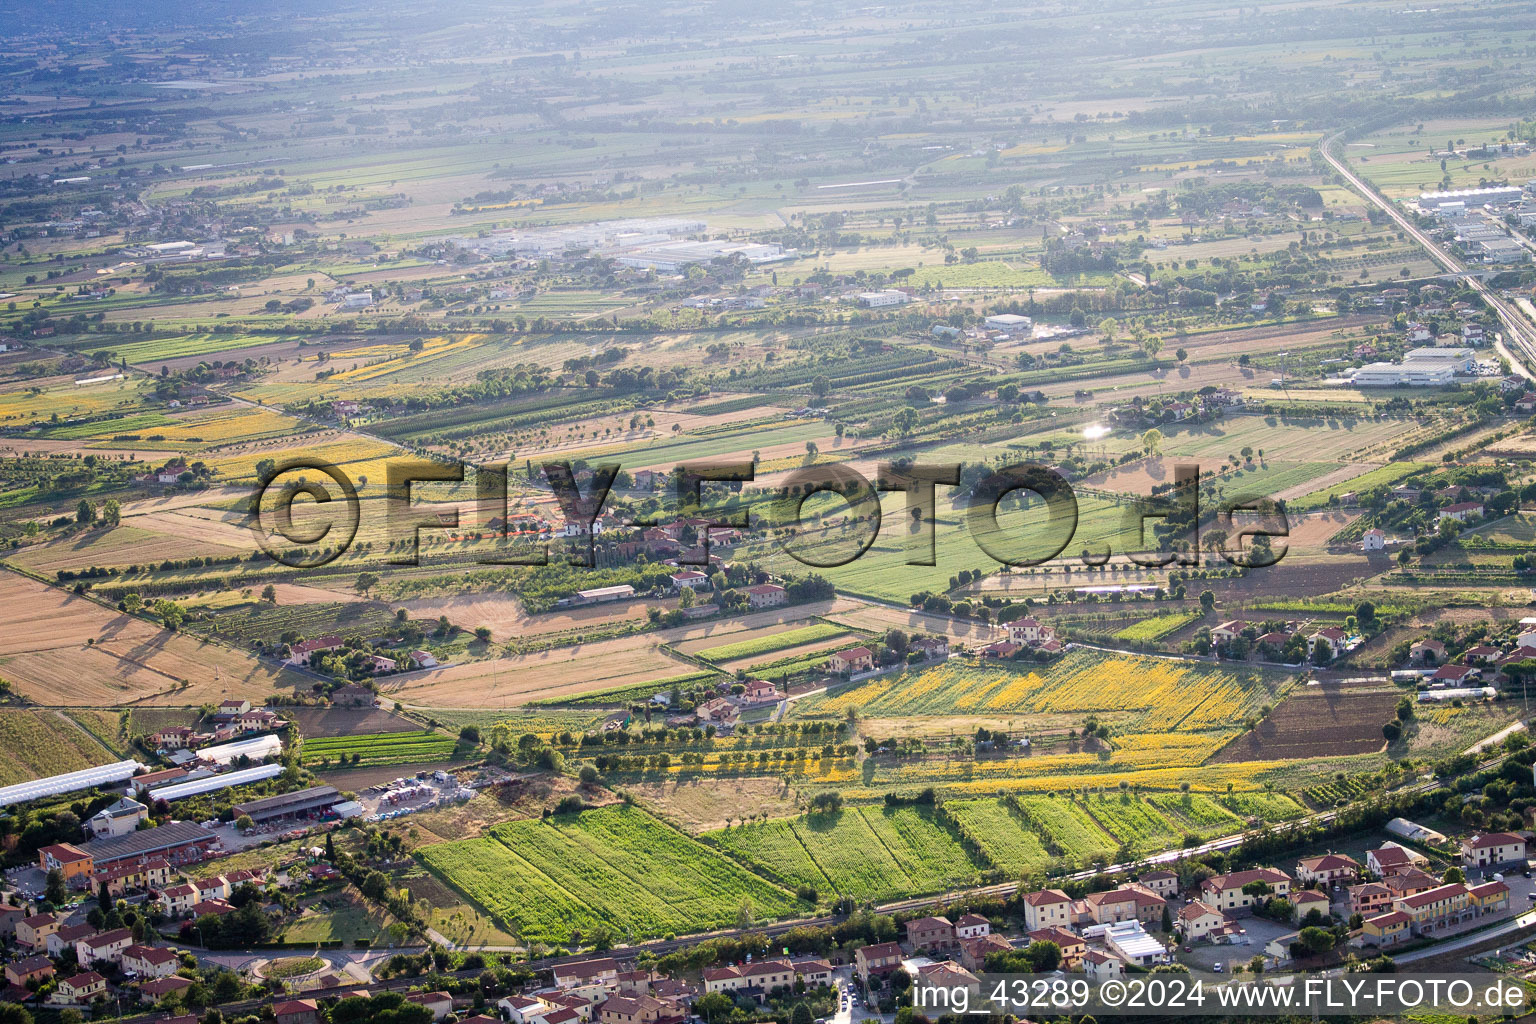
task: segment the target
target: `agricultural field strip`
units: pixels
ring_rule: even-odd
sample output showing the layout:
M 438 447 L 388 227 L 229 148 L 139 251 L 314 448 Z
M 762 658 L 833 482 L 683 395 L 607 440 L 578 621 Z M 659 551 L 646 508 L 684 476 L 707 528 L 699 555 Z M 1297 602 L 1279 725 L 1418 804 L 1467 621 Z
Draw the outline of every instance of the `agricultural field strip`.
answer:
M 830 623 L 819 623 L 760 638 L 733 643 L 698 651 L 695 656 L 709 661 L 722 662 L 757 656 L 823 640 L 829 640 L 851 633 L 848 627 Z

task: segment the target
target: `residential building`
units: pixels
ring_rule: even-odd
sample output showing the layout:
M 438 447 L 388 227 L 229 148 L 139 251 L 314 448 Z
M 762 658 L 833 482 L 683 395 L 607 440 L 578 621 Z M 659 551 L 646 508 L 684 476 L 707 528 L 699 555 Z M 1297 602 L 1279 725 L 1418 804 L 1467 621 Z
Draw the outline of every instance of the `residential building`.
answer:
M 5 979 L 12 985 L 24 988 L 29 981 L 42 981 L 54 976 L 55 968 L 51 960 L 47 956 L 35 955 L 7 963 L 4 968 Z
M 1383 912 L 1389 907 L 1397 895 L 1391 888 L 1379 882 L 1369 882 L 1348 887 L 1351 914 L 1356 913 L 1368 916 Z
M 1365 531 L 1362 537 L 1362 550 L 1367 553 L 1380 552 L 1385 550 L 1386 534 L 1383 530 L 1374 527 Z
M 1045 628 L 1041 622 L 1031 617 L 1026 617 L 1006 623 L 1010 641 L 1015 643 L 1030 644 L 1040 642 Z
M 834 672 L 845 675 L 849 675 L 859 672 L 872 670 L 874 666 L 874 655 L 867 647 L 859 646 L 834 653 L 829 660 L 829 669 Z
M 83 923 L 76 925 L 62 926 L 46 939 L 45 948 L 48 955 L 52 957 L 59 957 L 67 950 L 74 950 L 76 941 L 96 934 L 96 930 L 91 924 Z
M 830 987 L 833 983 L 834 968 L 827 960 L 811 958 L 794 962 L 794 968 L 797 978 L 809 989 L 825 986 Z M 660 996 L 664 994 L 657 985 L 652 988 Z
M 1073 922 L 1073 900 L 1059 889 L 1047 889 L 1028 894 L 1024 901 L 1025 924 L 1027 930 L 1032 931 L 1049 927 L 1068 928 Z
M 131 945 L 122 951 L 120 963 L 124 970 L 136 972 L 141 978 L 160 978 L 174 974 L 180 965 L 179 958 L 167 948 L 142 945 Z
M 156 978 L 142 983 L 139 987 L 140 993 L 148 1000 L 156 1002 L 173 993 L 180 993 L 191 986 L 191 980 L 175 975 L 171 975 L 161 978 Z
M 855 951 L 854 966 L 855 974 L 866 987 L 871 977 L 879 977 L 899 968 L 904 955 L 900 945 L 892 941 L 864 946 Z
M 679 592 L 685 589 L 696 590 L 708 587 L 709 579 L 705 573 L 694 570 L 686 570 L 675 574 L 670 577 L 673 588 Z
M 16 940 L 18 945 L 35 950 L 46 948 L 48 937 L 57 933 L 61 926 L 61 919 L 54 914 L 48 913 L 25 918 L 16 925 Z
M 1468 887 L 1461 883 L 1451 883 L 1394 900 L 1394 909 L 1409 915 L 1411 932 L 1417 936 L 1435 936 L 1460 931 L 1476 919 L 1476 911 L 1472 906 Z
M 200 901 L 215 899 L 226 899 L 230 894 L 230 888 L 225 878 L 221 875 L 197 880 L 194 884 L 197 889 L 197 896 Z
M 405 1001 L 421 1006 L 431 1011 L 433 1021 L 440 1021 L 451 1015 L 453 1010 L 453 1002 L 452 997 L 447 991 L 435 991 L 431 992 L 413 993 L 405 995 Z
M 1449 519 L 1463 524 L 1469 519 L 1484 516 L 1484 505 L 1480 502 L 1468 501 L 1455 503 L 1442 508 L 1437 515 L 1437 521 Z
M 914 951 L 923 952 L 938 950 L 947 950 L 954 946 L 956 934 L 954 924 L 944 917 L 927 917 L 906 922 L 907 943 Z
M 1461 844 L 1461 854 L 1464 865 L 1471 867 L 1492 867 L 1525 862 L 1527 858 L 1527 845 L 1525 839 L 1512 833 L 1499 832 L 1479 835 L 1463 840 Z
M 1383 878 L 1382 883 L 1394 894 L 1393 899 L 1424 892 L 1438 887 L 1442 884 L 1440 879 L 1421 870 L 1410 869 L 1405 871 L 1400 871 Z
M 1179 887 L 1178 876 L 1175 872 L 1164 870 L 1156 870 L 1142 873 L 1136 880 L 1144 887 L 1166 900 L 1177 896 Z
M 1112 890 L 1088 894 L 1082 901 L 1087 916 L 1096 924 L 1111 924 L 1133 920 L 1145 923 L 1159 922 L 1167 905 L 1166 901 L 1151 891 L 1133 882 Z
M 53 870 L 59 870 L 67 884 L 77 887 L 86 883 L 96 867 L 91 855 L 73 844 L 63 843 L 42 847 L 38 852 L 39 868 L 46 873 Z
M 318 1024 L 319 1016 L 317 1003 L 310 999 L 296 999 L 277 1004 L 273 1009 L 275 1024 Z
M 600 1005 L 597 1018 L 601 1024 L 655 1024 L 679 1015 L 675 1006 L 649 996 L 613 996 Z
M 1316 910 L 1325 918 L 1329 916 L 1331 903 L 1326 893 L 1315 890 L 1293 890 L 1289 897 L 1292 908 L 1292 917 L 1294 922 L 1299 923 L 1304 920 L 1311 911 Z
M 1366 917 L 1359 932 L 1350 941 L 1351 945 L 1383 948 L 1398 945 L 1410 938 L 1412 934 L 1411 927 L 1413 919 L 1404 911 L 1390 911 Z
M 1298 882 L 1327 884 L 1335 881 L 1352 880 L 1359 874 L 1360 864 L 1348 855 L 1329 853 L 1319 856 L 1304 858 L 1298 862 L 1295 876 Z
M 1181 908 L 1177 918 L 1177 927 L 1182 931 L 1185 942 L 1201 941 L 1228 924 L 1226 916 L 1205 902 L 1197 899 L 1192 901 Z
M 1100 982 L 1111 979 L 1119 979 L 1125 976 L 1125 963 L 1115 955 L 1094 949 L 1086 952 L 1082 961 L 1083 970 L 1089 979 Z
M 1013 948 L 1008 940 L 997 934 L 989 934 L 979 938 L 962 940 L 960 944 L 960 963 L 971 971 L 984 970 L 987 955 L 997 952 L 1012 952 Z M 1057 929 L 1043 929 L 1042 933 L 1063 930 Z M 1073 933 L 1063 932 L 1069 936 Z
M 77 962 L 82 965 L 90 965 L 101 960 L 119 963 L 125 950 L 134 944 L 132 932 L 129 928 L 120 928 L 111 931 L 92 934 L 76 941 L 75 948 Z
M 787 603 L 787 592 L 784 587 L 774 584 L 760 584 L 745 588 L 744 592 L 747 598 L 749 607 L 755 610 L 781 606 Z
M 956 941 L 962 941 L 982 937 L 991 934 L 991 923 L 986 917 L 972 913 L 967 913 L 959 918 L 955 923 L 954 930 Z
M 1499 915 L 1506 914 L 1511 910 L 1509 886 L 1502 881 L 1492 880 L 1469 888 L 1468 892 L 1470 904 L 1480 916 Z
M 160 892 L 158 900 L 162 913 L 168 917 L 176 918 L 188 913 L 199 900 L 197 888 L 190 884 L 178 884 L 164 889 Z
M 91 817 L 86 823 L 95 837 L 126 835 L 136 830 L 140 822 L 148 818 L 148 809 L 142 804 L 130 798 L 124 797 Z
M 563 989 L 579 987 L 594 983 L 605 984 L 616 984 L 617 976 L 621 970 L 620 962 L 611 958 L 600 958 L 569 964 L 562 964 L 552 969 L 552 975 L 556 985 Z
M 86 971 L 60 981 L 56 990 L 48 998 L 49 1003 L 62 1006 L 81 1006 L 89 1004 L 96 996 L 105 994 L 107 989 L 106 979 L 101 975 L 93 971 Z
M 1330 657 L 1336 658 L 1345 653 L 1347 646 L 1347 635 L 1343 629 L 1336 627 L 1325 627 L 1314 632 L 1307 637 L 1307 651 L 1309 656 L 1319 642 L 1325 643 L 1330 652 Z
M 1202 898 L 1214 908 L 1226 912 L 1246 910 L 1252 907 L 1257 900 L 1275 897 L 1288 897 L 1291 885 L 1291 878 L 1283 872 L 1270 867 L 1264 867 L 1215 876 L 1204 881 L 1201 885 Z M 1243 892 L 1244 888 L 1260 883 L 1268 887 L 1269 893 Z
M 343 639 L 338 635 L 332 634 L 301 641 L 290 646 L 290 654 L 284 663 L 295 666 L 308 666 L 314 658 L 327 654 L 343 646 Z
M 1087 953 L 1086 941 L 1079 935 L 1063 928 L 1049 927 L 1028 932 L 1028 938 L 1031 943 L 1038 941 L 1055 943 L 1061 951 L 1063 963 L 1068 969 L 1075 969 L 1081 965 L 1083 957 Z

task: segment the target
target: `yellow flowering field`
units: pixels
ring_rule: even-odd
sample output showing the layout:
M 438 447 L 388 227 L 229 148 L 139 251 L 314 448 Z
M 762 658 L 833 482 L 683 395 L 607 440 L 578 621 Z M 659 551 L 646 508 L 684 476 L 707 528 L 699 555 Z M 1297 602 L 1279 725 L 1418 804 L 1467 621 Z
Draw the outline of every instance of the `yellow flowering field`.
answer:
M 979 715 L 1005 713 L 1074 714 L 1115 714 L 1128 717 L 1126 728 L 1143 733 L 1191 732 L 1231 728 L 1265 704 L 1277 702 L 1288 678 L 1243 668 L 1129 654 L 1115 654 L 1078 649 L 1048 666 L 1032 666 L 955 660 L 867 681 L 835 693 L 799 701 L 795 714 L 810 717 L 841 717 L 851 710 L 872 718 L 918 715 Z
M 436 337 L 423 339 L 423 349 L 418 352 L 412 352 L 407 348 L 401 347 L 398 354 L 379 362 L 339 372 L 331 378 L 336 381 L 349 382 L 368 381 L 383 377 L 400 370 L 478 346 L 484 341 L 485 335 L 472 334 L 459 337 Z

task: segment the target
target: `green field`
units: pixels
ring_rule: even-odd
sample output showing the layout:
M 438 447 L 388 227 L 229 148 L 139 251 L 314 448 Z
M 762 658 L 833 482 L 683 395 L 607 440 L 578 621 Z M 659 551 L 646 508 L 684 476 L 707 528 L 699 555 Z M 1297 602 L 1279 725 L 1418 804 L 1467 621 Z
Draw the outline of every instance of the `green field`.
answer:
M 762 655 L 789 648 L 845 635 L 848 631 L 845 627 L 828 623 L 816 623 L 811 625 L 755 639 L 710 648 L 697 652 L 697 656 L 706 660 L 720 662 Z
M 846 808 L 837 813 L 748 825 L 709 834 L 709 840 L 790 886 L 808 885 L 822 892 L 831 892 L 861 901 L 937 892 L 978 881 L 979 871 L 951 831 L 936 822 L 930 809 L 913 807 L 887 808 Z
M 492 829 L 485 837 L 424 847 L 418 853 L 426 866 L 526 942 L 565 943 L 604 924 L 611 927 L 624 939 L 636 940 L 734 925 L 745 903 L 755 919 L 768 920 L 807 910 L 799 900 L 718 853 L 632 806 L 618 806 L 542 820 L 513 821 Z
M 0 767 L 0 785 L 8 785 L 50 775 L 93 767 L 117 759 L 102 744 L 73 722 L 59 714 L 44 711 L 0 710 L 0 748 L 6 755 Z
M 946 812 L 956 819 L 965 833 L 976 841 L 993 866 L 1015 877 L 1044 867 L 1052 858 L 1039 837 L 999 799 L 965 800 L 945 803 Z
M 1180 612 L 1156 615 L 1141 619 L 1119 630 L 1114 634 L 1117 639 L 1133 642 L 1146 642 L 1155 641 L 1174 632 L 1201 616 L 1196 612 Z
M 428 730 L 420 731 L 310 738 L 303 742 L 302 763 L 307 766 L 347 759 L 356 765 L 373 766 L 447 760 L 452 758 L 459 749 L 459 741 L 450 736 Z
M 658 694 L 667 693 L 674 687 L 686 690 L 698 687 L 723 677 L 720 673 L 713 671 L 701 671 L 665 678 L 645 683 L 594 691 L 570 697 L 543 698 L 527 702 L 529 707 L 621 707 L 646 701 Z
M 1112 858 L 1118 844 L 1077 803 L 1064 799 L 1045 797 L 1019 797 L 1018 802 L 1021 811 L 1031 824 L 1047 837 L 1048 846 L 1053 845 L 1066 857 L 1076 863 L 1085 863 L 1097 856 Z

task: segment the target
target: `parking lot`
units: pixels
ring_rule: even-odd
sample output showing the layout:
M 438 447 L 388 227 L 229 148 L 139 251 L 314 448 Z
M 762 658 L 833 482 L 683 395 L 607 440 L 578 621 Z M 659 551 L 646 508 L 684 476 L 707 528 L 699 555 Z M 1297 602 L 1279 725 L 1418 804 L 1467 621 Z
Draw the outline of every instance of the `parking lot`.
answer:
M 1234 918 L 1244 932 L 1238 943 L 1230 944 L 1190 943 L 1191 951 L 1186 953 L 1180 946 L 1176 960 L 1196 970 L 1212 970 L 1219 962 L 1225 971 L 1230 971 L 1234 964 L 1246 964 L 1252 957 L 1263 953 L 1265 947 L 1272 939 L 1296 930 L 1289 922 L 1278 922 L 1250 916 Z

